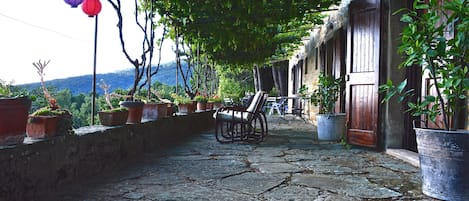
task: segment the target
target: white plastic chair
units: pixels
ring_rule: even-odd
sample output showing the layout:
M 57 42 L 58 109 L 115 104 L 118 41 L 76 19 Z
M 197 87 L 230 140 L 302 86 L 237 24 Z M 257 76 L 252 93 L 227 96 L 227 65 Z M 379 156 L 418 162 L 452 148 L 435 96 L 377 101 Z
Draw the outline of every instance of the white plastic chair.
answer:
M 270 108 L 269 115 L 272 115 L 274 111 L 278 111 L 276 112 L 280 115 L 284 114 L 285 110 L 285 106 L 286 98 L 282 98 L 277 102 L 275 102 L 271 104 Z

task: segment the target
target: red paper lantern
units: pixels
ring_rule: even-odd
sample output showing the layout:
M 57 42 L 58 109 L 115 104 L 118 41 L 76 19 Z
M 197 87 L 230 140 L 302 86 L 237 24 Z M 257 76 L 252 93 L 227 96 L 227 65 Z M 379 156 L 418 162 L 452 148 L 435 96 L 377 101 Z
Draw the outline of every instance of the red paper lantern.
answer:
M 98 15 L 101 10 L 102 6 L 99 0 L 84 0 L 83 4 L 82 5 L 82 9 L 84 13 L 91 17 Z
M 75 8 L 83 2 L 83 0 L 63 0 L 73 8 Z

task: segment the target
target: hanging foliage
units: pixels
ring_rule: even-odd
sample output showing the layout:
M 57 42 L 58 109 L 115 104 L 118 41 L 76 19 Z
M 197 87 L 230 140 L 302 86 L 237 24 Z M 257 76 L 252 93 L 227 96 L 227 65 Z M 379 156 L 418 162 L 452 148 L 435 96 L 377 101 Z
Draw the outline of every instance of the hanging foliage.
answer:
M 222 1 L 216 0 L 195 1 L 183 0 L 154 0 L 155 5 L 164 22 L 173 29 L 177 28 L 184 37 L 193 44 L 200 44 L 200 48 L 214 61 L 221 64 L 249 64 L 267 62 L 273 55 L 277 58 L 285 58 L 291 55 L 294 50 L 301 42 L 302 38 L 309 35 L 309 31 L 314 25 L 322 23 L 322 17 L 320 12 L 329 9 L 332 4 L 339 2 L 335 0 L 307 0 L 297 1 L 289 0 L 267 1 L 263 0 L 255 1 L 233 0 Z

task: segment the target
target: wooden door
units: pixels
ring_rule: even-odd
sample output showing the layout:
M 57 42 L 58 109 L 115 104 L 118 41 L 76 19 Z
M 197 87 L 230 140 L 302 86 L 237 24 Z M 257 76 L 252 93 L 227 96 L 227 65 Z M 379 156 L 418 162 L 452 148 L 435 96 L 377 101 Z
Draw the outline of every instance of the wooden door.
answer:
M 379 79 L 380 53 L 380 0 L 358 0 L 351 3 L 349 9 L 349 23 L 347 36 L 346 95 L 347 131 L 347 139 L 349 143 L 369 147 L 378 148 L 378 112 L 379 107 L 378 92 Z

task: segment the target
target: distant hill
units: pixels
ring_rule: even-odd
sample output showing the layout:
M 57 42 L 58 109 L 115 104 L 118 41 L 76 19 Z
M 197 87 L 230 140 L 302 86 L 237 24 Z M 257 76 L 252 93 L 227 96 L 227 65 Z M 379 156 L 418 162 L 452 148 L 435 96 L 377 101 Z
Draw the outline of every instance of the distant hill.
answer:
M 74 96 L 81 93 L 87 94 L 92 92 L 92 75 L 84 75 L 80 76 L 51 80 L 46 82 L 46 86 L 55 86 L 59 91 L 65 89 L 69 89 Z M 101 74 L 97 74 L 96 77 L 97 85 L 102 78 L 107 84 L 111 85 L 111 91 L 118 88 L 127 89 L 131 87 L 133 83 L 134 77 L 134 69 L 130 69 L 109 73 Z M 171 63 L 162 64 L 156 76 L 152 77 L 152 82 L 157 81 L 169 85 L 174 86 L 176 83 L 175 77 L 176 69 L 176 63 L 173 62 Z M 38 82 L 36 83 L 25 84 L 20 86 L 26 88 L 30 90 L 40 87 L 40 83 Z M 96 89 L 98 94 L 103 94 L 103 92 L 98 85 Z M 180 75 L 179 77 L 180 85 L 182 80 Z M 183 69 L 187 69 L 187 66 L 183 66 Z M 146 80 L 144 77 L 142 81 Z

